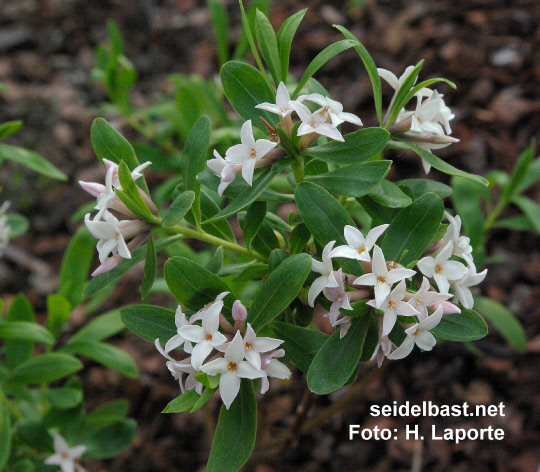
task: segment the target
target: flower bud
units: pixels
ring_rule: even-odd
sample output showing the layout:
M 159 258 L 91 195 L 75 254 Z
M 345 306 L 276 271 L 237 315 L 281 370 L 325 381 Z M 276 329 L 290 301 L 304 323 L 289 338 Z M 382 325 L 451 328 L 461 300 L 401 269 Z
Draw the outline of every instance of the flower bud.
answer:
M 233 305 L 232 310 L 232 315 L 233 319 L 237 322 L 243 322 L 246 320 L 247 316 L 247 311 L 246 307 L 242 304 L 240 300 L 236 300 Z

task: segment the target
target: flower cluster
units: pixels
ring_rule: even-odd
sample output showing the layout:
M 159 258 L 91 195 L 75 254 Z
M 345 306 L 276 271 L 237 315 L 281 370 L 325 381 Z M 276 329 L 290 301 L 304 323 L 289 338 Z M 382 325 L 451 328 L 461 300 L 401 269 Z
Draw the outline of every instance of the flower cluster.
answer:
M 7 223 L 7 217 L 5 213 L 10 206 L 10 202 L 6 200 L 0 207 L 0 257 L 3 250 L 7 245 L 9 241 L 9 236 L 11 231 L 11 227 Z
M 365 237 L 358 229 L 347 225 L 344 229 L 344 236 L 347 244 L 334 248 L 335 241 L 330 241 L 325 247 L 322 254 L 322 262 L 313 259 L 312 269 L 321 275 L 312 284 L 308 293 L 308 304 L 313 307 L 316 297 L 322 292 L 332 304 L 327 315 L 332 326 L 341 326 L 340 338 L 345 336 L 353 318 L 342 314 L 340 310 L 352 310 L 351 302 L 365 298 L 363 291 L 347 291 L 344 284 L 342 270 L 333 271 L 332 257 L 340 257 L 361 261 L 366 273 L 353 281 L 352 286 L 373 287 L 374 298 L 366 302 L 384 316 L 379 319 L 379 341 L 372 358 L 376 358 L 380 366 L 385 357 L 392 359 L 401 359 L 411 352 L 415 344 L 424 350 L 431 350 L 436 344 L 435 338 L 429 331 L 439 324 L 444 314 L 461 313 L 460 308 L 447 300 L 453 297 L 449 290 L 454 289 L 454 301 L 460 303 L 466 308 L 472 308 L 473 300 L 469 287 L 476 285 L 485 279 L 487 269 L 477 275 L 468 238 L 460 235 L 461 223 L 458 215 L 454 218 L 446 212 L 446 217 L 450 222 L 444 237 L 430 248 L 430 254 L 419 261 L 417 266 L 423 276 L 420 288 L 415 291 L 408 290 L 406 281 L 417 275 L 417 271 L 405 268 L 393 261 L 386 261 L 382 249 L 375 243 L 389 225 L 383 225 L 373 228 Z M 398 321 L 398 316 L 414 318 L 418 321 L 404 331 L 407 336 L 398 349 L 388 337 Z M 437 285 L 438 291 L 433 289 L 432 282 Z M 466 264 L 450 257 L 463 260 Z
M 196 374 L 202 372 L 212 376 L 220 375 L 219 384 L 220 395 L 227 410 L 239 393 L 241 378 L 254 379 L 258 378 L 262 380 L 261 393 L 265 393 L 269 387 L 268 377 L 288 379 L 292 373 L 285 365 L 276 359 L 284 355 L 283 349 L 277 349 L 284 341 L 267 337 L 258 337 L 249 323 L 245 324 L 247 310 L 238 299 L 233 305 L 232 314 L 235 323 L 234 328 L 221 313 L 224 305 L 223 299 L 230 292 L 222 292 L 213 302 L 194 314 L 188 319 L 179 306 L 176 312 L 175 319 L 177 334 L 167 341 L 163 349 L 159 339 L 155 341 L 156 348 L 167 360 L 167 368 L 179 382 L 182 393 L 193 388 L 201 395 L 204 386 L 196 378 Z M 171 357 L 171 351 L 182 346 L 185 353 L 190 356 L 178 361 Z M 224 333 L 219 331 L 220 325 Z
M 88 229 L 94 237 L 98 238 L 97 248 L 101 265 L 91 275 L 99 275 L 112 269 L 124 258 L 130 259 L 132 250 L 144 242 L 149 233 L 150 225 L 137 217 L 116 195 L 115 189 L 122 190 L 118 176 L 118 165 L 111 161 L 104 159 L 103 161 L 107 169 L 105 185 L 99 183 L 78 181 L 82 188 L 97 199 L 97 204 L 94 208 L 99 211 L 92 220 L 89 213 L 85 215 L 85 223 Z M 145 162 L 134 169 L 130 174 L 135 181 L 142 176 L 142 170 L 149 166 L 151 162 Z M 153 213 L 157 215 L 157 209 L 147 194 L 140 189 L 140 194 L 144 201 Z M 123 219 L 119 220 L 110 210 L 114 211 Z M 130 244 L 125 242 L 132 238 Z
M 78 466 L 74 461 L 83 455 L 87 448 L 85 445 L 80 445 L 70 448 L 64 438 L 59 433 L 54 434 L 53 441 L 55 453 L 45 460 L 45 464 L 50 465 L 59 465 L 62 471 L 63 472 L 74 472 Z
M 414 111 L 400 110 L 396 122 L 390 130 L 393 134 L 404 133 L 402 137 L 413 142 L 418 146 L 430 152 L 434 149 L 441 149 L 460 140 L 449 136 L 452 132 L 450 122 L 455 116 L 444 102 L 443 97 L 438 91 L 427 88 L 421 88 L 416 95 L 417 103 Z M 387 81 L 395 91 L 393 102 L 400 88 L 414 70 L 414 66 L 409 66 L 399 78 L 389 71 L 384 69 L 378 69 L 379 76 Z M 428 163 L 422 160 L 425 172 L 429 172 L 431 167 Z
M 282 127 L 289 136 L 293 126 L 291 115 L 295 111 L 301 121 L 297 131 L 297 136 L 302 137 L 300 145 L 304 149 L 321 135 L 341 142 L 345 141 L 337 126 L 346 121 L 362 127 L 362 122 L 357 116 L 343 111 L 343 104 L 317 93 L 299 96 L 296 100 L 291 100 L 289 93 L 284 83 L 280 82 L 276 92 L 276 104 L 264 102 L 254 107 L 279 115 Z M 252 185 L 254 169 L 267 165 L 273 161 L 265 157 L 278 144 L 267 139 L 254 139 L 251 120 L 247 120 L 241 128 L 241 144 L 234 145 L 226 151 L 224 159 L 215 149 L 214 153 L 215 159 L 209 160 L 207 164 L 210 169 L 220 176 L 221 180 L 217 193 L 221 196 L 229 184 L 234 180 L 236 173 L 241 172 L 244 179 L 250 186 Z M 302 102 L 310 102 L 321 106 L 318 110 L 313 112 Z

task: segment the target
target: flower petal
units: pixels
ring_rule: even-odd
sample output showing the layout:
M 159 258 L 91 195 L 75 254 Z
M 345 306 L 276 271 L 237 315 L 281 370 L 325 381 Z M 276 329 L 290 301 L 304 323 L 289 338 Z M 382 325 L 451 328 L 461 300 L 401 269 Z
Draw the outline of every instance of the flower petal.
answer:
M 395 360 L 401 359 L 406 357 L 410 354 L 414 347 L 415 343 L 413 336 L 408 335 L 401 345 L 393 352 L 388 355 L 388 359 Z
M 238 393 L 240 388 L 241 380 L 235 373 L 229 372 L 225 372 L 221 377 L 219 383 L 220 393 L 221 397 L 226 409 L 228 409 L 236 397 Z
M 242 175 L 244 179 L 248 184 L 250 186 L 252 186 L 254 170 L 255 169 L 255 165 L 257 161 L 255 158 L 249 158 L 244 161 L 242 167 Z

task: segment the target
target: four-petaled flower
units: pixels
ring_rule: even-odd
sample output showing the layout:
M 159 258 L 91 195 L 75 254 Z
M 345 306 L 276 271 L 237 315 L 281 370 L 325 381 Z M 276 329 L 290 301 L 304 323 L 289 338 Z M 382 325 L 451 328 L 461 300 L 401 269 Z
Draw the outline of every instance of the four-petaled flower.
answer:
M 393 352 L 386 357 L 393 360 L 401 359 L 409 355 L 415 344 L 420 348 L 426 351 L 431 351 L 436 344 L 436 339 L 429 331 L 437 326 L 441 321 L 443 314 L 443 310 L 442 306 L 439 306 L 436 311 L 425 319 L 405 330 L 407 336 L 401 345 Z
M 487 269 L 479 273 L 471 268 L 467 272 L 462 278 L 453 282 L 452 286 L 455 292 L 455 298 L 467 309 L 472 309 L 474 304 L 473 296 L 469 288 L 479 284 L 484 280 L 487 274 Z
M 317 93 L 312 93 L 314 94 L 305 95 L 298 97 L 298 102 L 309 101 L 315 103 L 323 107 L 323 112 L 326 112 L 330 119 L 333 127 L 337 127 L 344 122 L 348 122 L 362 127 L 362 121 L 354 114 L 343 111 L 343 106 L 340 102 L 336 101 Z
M 265 353 L 277 349 L 284 341 L 278 339 L 267 337 L 258 337 L 249 323 L 248 322 L 246 332 L 243 339 L 245 351 L 245 359 L 252 365 L 259 370 L 261 369 L 261 353 Z
M 277 145 L 277 143 L 264 139 L 254 140 L 253 132 L 251 120 L 247 120 L 243 125 L 241 129 L 241 144 L 234 145 L 226 151 L 225 160 L 231 163 L 242 165 L 242 176 L 251 187 L 252 185 L 255 164 Z
M 377 240 L 379 238 L 389 225 L 388 224 L 384 224 L 371 229 L 368 233 L 365 238 L 361 232 L 356 228 L 347 224 L 344 229 L 344 236 L 348 246 L 344 245 L 334 248 L 330 254 L 330 257 L 341 257 L 369 262 L 371 261 L 370 252 Z
M 214 154 L 215 158 L 207 161 L 207 166 L 214 172 L 219 175 L 221 179 L 220 183 L 218 187 L 218 193 L 221 197 L 228 186 L 234 179 L 236 175 L 237 168 L 239 168 L 238 164 L 233 164 L 228 162 L 221 156 L 217 150 L 214 150 Z
M 282 380 L 289 379 L 291 375 L 291 372 L 288 367 L 276 359 L 276 357 L 283 357 L 285 353 L 284 349 L 279 349 L 261 358 L 261 371 L 263 372 L 263 376 L 261 379 L 261 394 L 265 394 L 269 387 L 268 377 L 278 378 Z
M 211 376 L 221 374 L 219 385 L 220 394 L 225 407 L 228 409 L 236 397 L 240 388 L 241 378 L 245 378 L 252 379 L 264 377 L 264 372 L 256 368 L 250 363 L 244 360 L 245 349 L 241 334 L 237 331 L 233 339 L 228 346 L 223 358 L 219 358 L 209 362 L 201 366 L 200 370 Z
M 448 259 L 452 256 L 453 246 L 452 241 L 449 241 L 439 254 L 434 258 L 430 256 L 424 257 L 416 264 L 420 270 L 426 277 L 433 278 L 437 284 L 437 286 L 441 293 L 447 293 L 450 287 L 450 281 L 454 281 L 462 278 L 467 273 L 468 269 L 461 262 L 450 260 Z
M 384 312 L 382 331 L 382 336 L 388 335 L 392 330 L 397 320 L 397 316 L 412 316 L 419 315 L 418 311 L 407 302 L 403 301 L 406 291 L 406 284 L 402 279 L 399 284 L 392 290 L 379 307 L 376 307 L 376 301 L 372 300 L 368 301 L 367 304 Z
M 61 435 L 56 433 L 54 436 L 54 447 L 55 453 L 43 461 L 48 465 L 60 465 L 62 472 L 75 472 L 75 460 L 81 457 L 87 448 L 85 445 L 80 445 L 70 448 L 65 440 Z
M 426 277 L 424 277 L 420 288 L 416 293 L 412 295 L 408 303 L 416 309 L 419 313 L 419 319 L 421 320 L 428 317 L 428 312 L 427 307 L 438 305 L 452 297 L 452 294 L 435 292 L 430 290 L 431 287 L 429 281 Z
M 375 308 L 380 308 L 385 299 L 390 293 L 393 284 L 407 278 L 409 278 L 416 274 L 414 270 L 402 268 L 396 268 L 388 270 L 382 249 L 378 246 L 374 244 L 372 266 L 372 272 L 358 277 L 353 283 L 353 285 L 361 285 L 374 286 L 375 298 Z
M 131 259 L 131 254 L 124 239 L 124 235 L 120 227 L 120 222 L 111 214 L 106 212 L 102 221 L 90 220 L 90 214 L 85 214 L 85 223 L 88 229 L 93 236 L 99 239 L 97 247 L 101 264 L 108 258 L 110 254 L 114 255 L 119 254 L 124 258 Z
M 291 102 L 291 105 L 297 113 L 302 122 L 297 131 L 297 136 L 309 135 L 315 133 L 328 137 L 337 141 L 344 142 L 344 138 L 336 127 L 330 122 L 327 121 L 331 119 L 327 111 L 323 108 L 313 113 L 304 105 L 299 102 Z

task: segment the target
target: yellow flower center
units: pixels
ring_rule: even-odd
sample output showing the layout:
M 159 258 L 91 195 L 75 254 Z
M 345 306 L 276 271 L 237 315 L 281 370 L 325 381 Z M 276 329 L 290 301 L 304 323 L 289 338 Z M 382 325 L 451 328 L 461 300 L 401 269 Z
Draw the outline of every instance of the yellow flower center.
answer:
M 378 276 L 377 278 L 377 282 L 380 283 L 384 283 L 386 282 L 386 278 L 383 276 Z
M 396 303 L 394 301 L 390 301 L 388 302 L 388 306 L 391 310 L 392 309 L 396 308 Z
M 206 334 L 205 338 L 207 341 L 211 341 L 213 337 L 212 336 L 211 334 Z
M 245 349 L 249 351 L 252 350 L 252 344 L 248 342 L 246 343 L 245 344 Z
M 358 253 L 361 254 L 364 252 L 365 252 L 366 249 L 364 247 L 360 247 L 358 250 Z
M 435 267 L 435 272 L 438 274 L 442 272 L 443 271 L 443 267 L 440 265 L 438 263 Z
M 113 234 L 114 239 L 118 240 L 120 236 L 118 232 L 114 232 L 114 236 Z
M 419 329 L 417 328 L 415 332 L 414 331 L 413 336 L 417 336 L 419 333 Z
M 228 370 L 232 372 L 235 371 L 237 371 L 238 367 L 236 363 L 232 362 L 231 361 L 228 365 Z
M 253 148 L 252 147 L 250 154 L 251 157 L 254 158 L 256 157 L 256 150 Z

